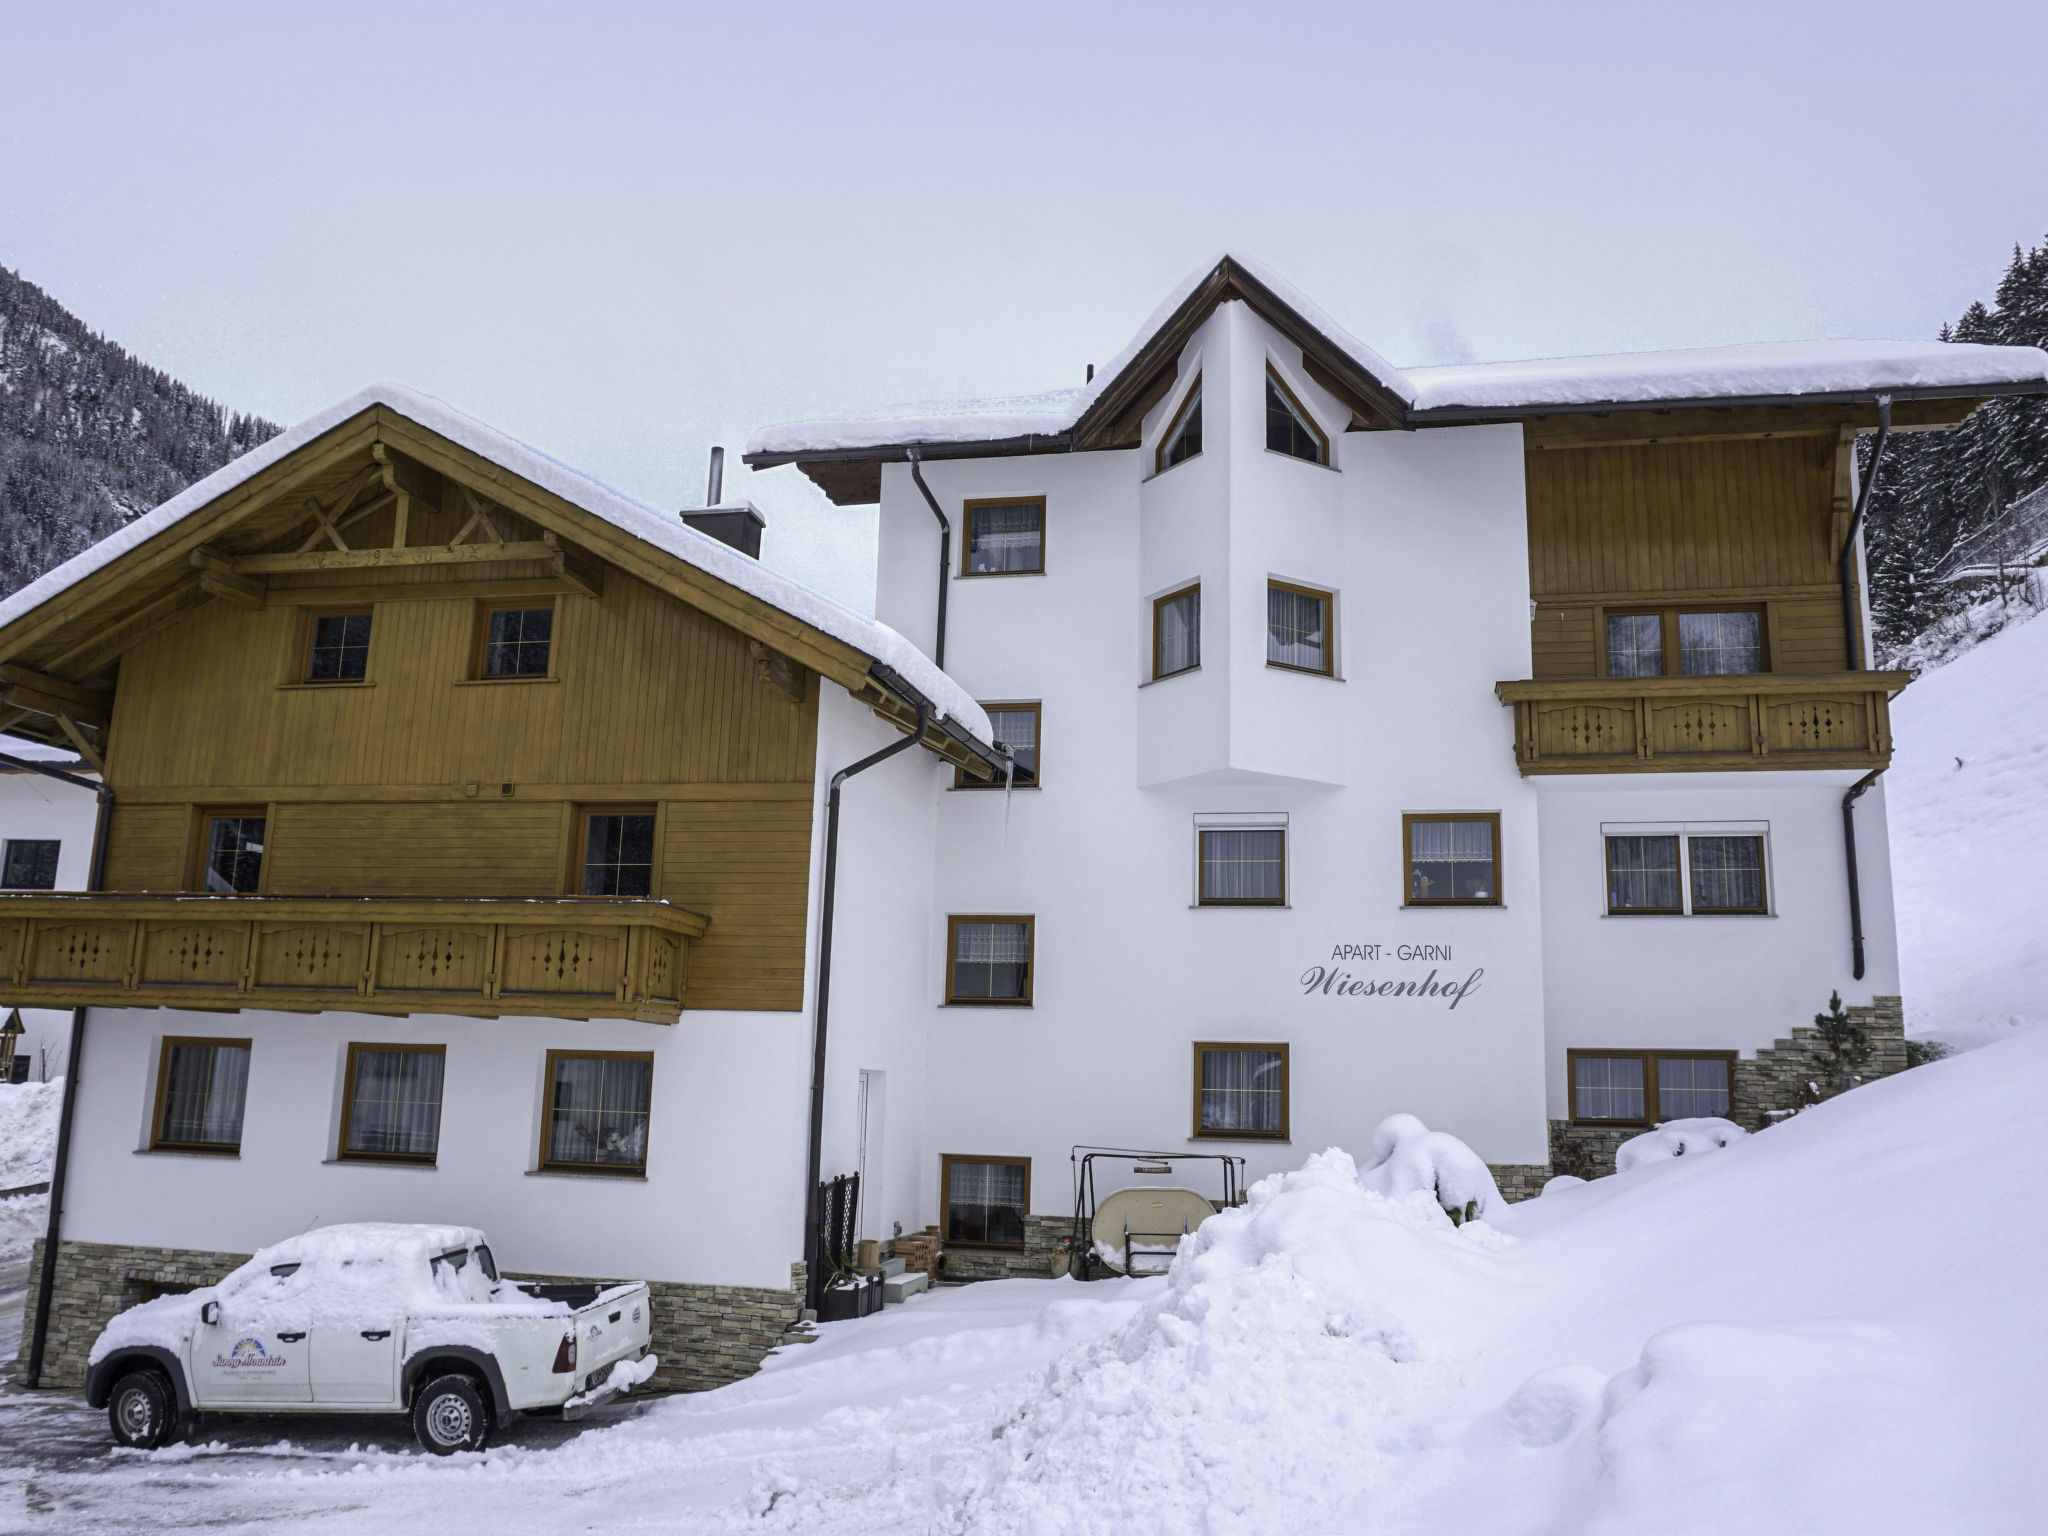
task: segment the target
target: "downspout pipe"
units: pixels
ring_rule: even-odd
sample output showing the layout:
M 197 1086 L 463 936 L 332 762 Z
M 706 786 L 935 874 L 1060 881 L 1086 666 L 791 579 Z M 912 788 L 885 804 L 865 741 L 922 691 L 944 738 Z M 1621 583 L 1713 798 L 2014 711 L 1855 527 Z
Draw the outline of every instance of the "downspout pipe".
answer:
M 922 475 L 920 450 L 911 447 L 907 452 L 912 478 L 941 527 L 938 578 L 936 636 L 933 660 L 939 668 L 944 669 L 947 631 L 947 607 L 950 578 L 950 523 Z
M 842 787 L 848 779 L 923 743 L 929 731 L 933 714 L 928 704 L 916 705 L 916 731 L 838 771 L 830 781 L 827 800 L 826 842 L 820 917 L 819 950 L 811 1072 L 804 1246 L 808 1306 L 816 1307 L 822 1288 L 823 1241 L 820 1185 L 822 1170 L 822 1142 L 839 827 Z
M 86 1007 L 73 1008 L 58 1133 L 51 1178 L 47 1224 L 39 1273 L 25 1386 L 40 1388 L 54 1285 L 58 1246 L 87 1015 Z M 109 817 L 114 801 L 110 786 L 31 760 L 0 752 L 0 765 L 38 774 L 95 793 L 99 800 L 89 867 L 87 891 L 102 889 Z
M 1855 802 L 1872 787 L 1884 769 L 1873 769 L 1845 792 L 1841 804 L 1846 862 L 1847 886 L 1852 948 L 1852 975 L 1858 981 L 1864 977 L 1866 968 L 1865 941 L 1862 920 L 1854 812 Z
M 1857 495 L 1839 559 L 1849 671 L 1865 670 L 1862 646 L 1862 627 L 1855 600 L 1854 568 L 1858 534 L 1877 480 L 1882 457 L 1890 434 L 1892 396 L 1880 395 L 1876 399 L 1880 421 L 1870 462 Z

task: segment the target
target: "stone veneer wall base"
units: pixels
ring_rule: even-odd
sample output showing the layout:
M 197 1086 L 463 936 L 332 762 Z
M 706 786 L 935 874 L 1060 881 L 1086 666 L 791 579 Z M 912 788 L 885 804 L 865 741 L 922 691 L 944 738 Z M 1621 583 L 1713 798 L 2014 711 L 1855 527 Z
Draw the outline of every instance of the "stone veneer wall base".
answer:
M 662 1361 L 649 1385 L 658 1390 L 696 1391 L 722 1386 L 755 1373 L 766 1353 L 790 1339 L 803 1307 L 805 1267 L 792 1264 L 790 1290 L 650 1281 L 652 1348 Z M 195 1287 L 215 1283 L 248 1258 L 244 1254 L 61 1241 L 44 1362 L 44 1385 L 75 1390 L 84 1387 L 87 1355 L 94 1339 L 115 1314 L 146 1299 L 151 1286 Z M 9 1377 L 19 1385 L 24 1379 L 43 1242 L 38 1238 L 30 1262 L 31 1285 L 24 1306 L 22 1345 Z M 512 1278 L 576 1282 L 594 1277 L 507 1275 Z

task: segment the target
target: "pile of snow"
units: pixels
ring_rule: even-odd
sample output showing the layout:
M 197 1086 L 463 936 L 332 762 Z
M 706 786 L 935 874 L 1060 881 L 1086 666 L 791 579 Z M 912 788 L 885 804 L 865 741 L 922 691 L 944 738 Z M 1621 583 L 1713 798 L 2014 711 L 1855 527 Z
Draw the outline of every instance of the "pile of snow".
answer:
M 2048 712 L 2039 707 L 2048 670 L 2048 622 L 2015 624 L 1906 688 L 1892 707 L 1897 750 L 1885 783 L 1901 954 L 1902 985 L 1910 1029 L 1967 1049 L 2048 1018 L 2048 946 L 2042 943 L 2038 915 L 2048 908 Z
M 1670 1121 L 1620 1144 L 1615 1151 L 1616 1172 L 1624 1175 L 1638 1167 L 1667 1159 L 1719 1150 L 1747 1137 L 1749 1133 L 1737 1124 L 1719 1117 L 1700 1117 Z
M 0 1084 L 0 1190 L 49 1179 L 63 1092 L 63 1079 L 46 1083 Z
M 1455 1220 L 1492 1218 L 1507 1207 L 1485 1162 L 1462 1141 L 1445 1133 L 1431 1131 L 1416 1117 L 1405 1113 L 1388 1117 L 1375 1130 L 1372 1141 L 1375 1162 L 1359 1174 L 1362 1186 L 1397 1200 L 1419 1192 L 1432 1195 L 1440 1207 Z

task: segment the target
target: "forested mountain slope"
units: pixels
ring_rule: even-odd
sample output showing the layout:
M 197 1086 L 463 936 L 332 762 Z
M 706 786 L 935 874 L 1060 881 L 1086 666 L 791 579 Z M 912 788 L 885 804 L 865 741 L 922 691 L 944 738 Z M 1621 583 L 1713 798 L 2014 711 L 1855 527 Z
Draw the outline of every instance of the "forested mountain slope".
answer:
M 39 288 L 16 273 L 0 267 L 0 593 L 14 590 L 282 429 L 264 419 L 230 412 L 92 331 Z

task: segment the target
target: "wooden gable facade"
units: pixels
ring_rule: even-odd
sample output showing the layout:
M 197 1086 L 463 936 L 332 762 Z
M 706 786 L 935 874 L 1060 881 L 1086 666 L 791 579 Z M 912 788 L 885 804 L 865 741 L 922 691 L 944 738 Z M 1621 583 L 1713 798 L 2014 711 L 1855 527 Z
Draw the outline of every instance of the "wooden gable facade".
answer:
M 113 789 L 102 896 L 0 896 L 0 965 L 22 1002 L 627 1016 L 670 1021 L 689 1008 L 796 1010 L 802 1006 L 820 675 L 896 718 L 908 713 L 854 648 L 381 404 L 322 434 L 0 629 L 11 728 L 79 744 Z M 620 813 L 653 817 L 652 868 L 646 896 L 586 896 L 587 817 Z M 208 828 L 221 816 L 259 820 L 260 854 L 246 895 L 208 893 Z M 488 675 L 484 639 L 495 610 L 547 614 L 547 647 L 515 675 Z M 339 679 L 312 680 L 316 623 L 345 615 L 368 646 Z

